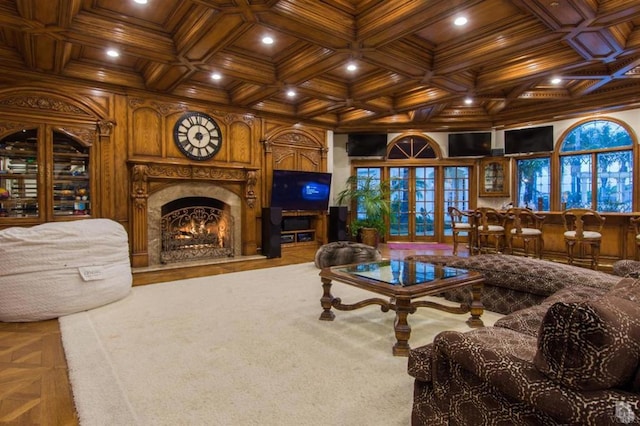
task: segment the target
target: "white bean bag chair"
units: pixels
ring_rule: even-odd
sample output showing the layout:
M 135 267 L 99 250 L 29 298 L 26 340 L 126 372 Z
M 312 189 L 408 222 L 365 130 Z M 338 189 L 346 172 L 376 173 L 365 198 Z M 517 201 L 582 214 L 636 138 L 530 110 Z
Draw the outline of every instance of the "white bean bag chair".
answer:
M 68 222 L 48 223 L 31 227 L 12 227 L 0 231 L 0 322 L 24 322 L 45 320 L 98 307 L 123 298 L 131 292 L 132 278 L 129 255 L 128 236 L 121 224 L 108 219 L 87 219 Z

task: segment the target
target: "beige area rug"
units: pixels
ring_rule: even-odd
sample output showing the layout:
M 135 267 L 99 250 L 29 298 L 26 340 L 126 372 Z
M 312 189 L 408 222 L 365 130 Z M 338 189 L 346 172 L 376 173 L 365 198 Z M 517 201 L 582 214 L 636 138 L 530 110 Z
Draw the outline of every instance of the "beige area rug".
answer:
M 60 323 L 76 406 L 81 425 L 409 425 L 414 380 L 406 373 L 407 358 L 392 356 L 394 312 L 383 313 L 376 305 L 353 311 L 337 311 L 334 322 L 319 321 L 322 289 L 317 269 L 309 263 L 134 287 L 128 298 L 97 309 L 61 318 Z M 414 347 L 431 342 L 435 334 L 443 330 L 467 330 L 466 315 L 458 315 L 422 308 L 408 318 L 413 331 L 410 342 Z M 331 292 L 348 304 L 371 297 L 372 293 L 335 282 Z M 485 312 L 483 319 L 488 326 L 501 315 Z

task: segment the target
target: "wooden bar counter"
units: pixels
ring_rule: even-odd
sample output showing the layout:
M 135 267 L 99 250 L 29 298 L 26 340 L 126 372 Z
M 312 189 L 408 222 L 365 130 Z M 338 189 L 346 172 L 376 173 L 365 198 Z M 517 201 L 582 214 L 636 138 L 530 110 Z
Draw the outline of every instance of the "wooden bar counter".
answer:
M 636 259 L 637 251 L 635 243 L 635 231 L 629 220 L 633 217 L 640 216 L 640 212 L 624 213 L 606 213 L 599 213 L 606 218 L 602 232 L 603 236 L 601 245 L 600 264 L 600 270 L 609 270 L 615 261 L 623 259 Z M 566 260 L 566 250 L 563 235 L 565 230 L 561 211 L 541 212 L 535 212 L 546 217 L 543 227 L 544 249 L 543 258 Z

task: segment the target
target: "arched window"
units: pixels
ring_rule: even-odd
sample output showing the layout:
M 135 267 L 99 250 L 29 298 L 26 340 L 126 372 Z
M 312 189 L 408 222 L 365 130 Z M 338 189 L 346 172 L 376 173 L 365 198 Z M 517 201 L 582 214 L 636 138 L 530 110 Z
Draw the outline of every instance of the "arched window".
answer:
M 428 139 L 418 136 L 406 136 L 391 144 L 388 151 L 387 158 L 391 160 L 398 159 L 407 159 L 411 158 L 418 159 L 433 159 L 439 157 Z
M 633 168 L 633 140 L 630 132 L 622 124 L 611 120 L 599 119 L 580 123 L 568 131 L 562 141 L 558 152 L 560 167 L 560 195 L 562 208 L 590 208 L 603 212 L 632 212 Z

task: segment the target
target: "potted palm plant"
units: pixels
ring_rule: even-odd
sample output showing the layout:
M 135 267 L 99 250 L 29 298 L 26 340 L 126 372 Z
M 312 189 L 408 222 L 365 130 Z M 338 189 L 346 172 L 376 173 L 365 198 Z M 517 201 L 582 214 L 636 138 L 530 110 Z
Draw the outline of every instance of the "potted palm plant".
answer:
M 356 237 L 364 244 L 377 247 L 380 237 L 384 235 L 386 231 L 386 223 L 385 218 L 389 216 L 390 210 L 389 196 L 390 186 L 388 182 L 380 180 L 371 176 L 363 177 L 355 176 L 351 176 L 347 179 L 345 188 L 337 194 L 336 199 L 338 204 L 342 205 L 350 201 L 357 210 L 352 214 L 351 221 L 349 227 L 351 234 Z

